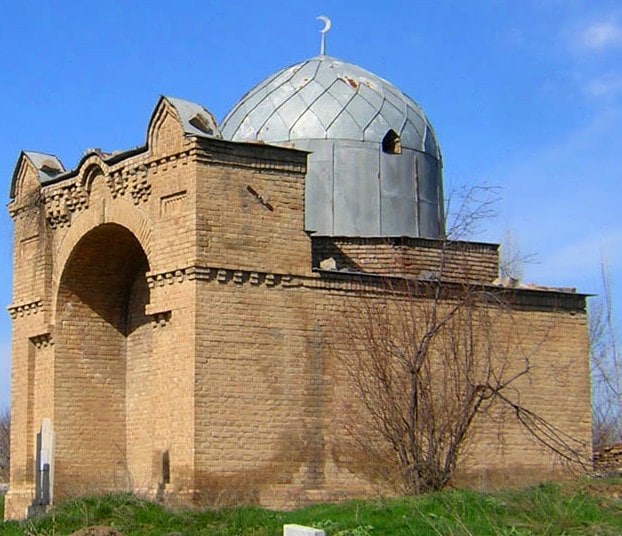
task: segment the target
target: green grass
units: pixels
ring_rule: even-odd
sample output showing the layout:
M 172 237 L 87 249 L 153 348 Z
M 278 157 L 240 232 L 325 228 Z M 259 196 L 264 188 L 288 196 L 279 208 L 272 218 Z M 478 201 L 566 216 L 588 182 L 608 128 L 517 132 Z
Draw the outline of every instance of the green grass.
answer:
M 622 500 L 611 495 L 622 494 L 622 480 L 612 481 L 581 481 L 570 485 L 544 484 L 522 490 L 488 493 L 460 490 L 442 492 L 416 497 L 369 501 L 352 501 L 336 505 L 318 505 L 290 512 L 279 512 L 250 507 L 202 511 L 170 510 L 156 504 L 140 500 L 130 495 L 112 495 L 64 502 L 43 518 L 20 523 L 0 523 L 0 535 L 64 535 L 87 526 L 98 525 L 113 526 L 125 535 L 146 535 L 281 536 L 283 523 L 296 523 L 325 529 L 328 536 L 434 535 L 463 536 L 479 535 L 512 536 L 546 535 L 551 536 L 592 535 L 605 536 L 622 535 Z

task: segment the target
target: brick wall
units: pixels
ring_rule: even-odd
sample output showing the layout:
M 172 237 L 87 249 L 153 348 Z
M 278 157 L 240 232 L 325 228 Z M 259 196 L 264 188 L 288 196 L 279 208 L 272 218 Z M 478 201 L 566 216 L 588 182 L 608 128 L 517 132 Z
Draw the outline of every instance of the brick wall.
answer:
M 334 259 L 336 269 L 348 271 L 420 278 L 491 283 L 499 274 L 498 244 L 467 242 L 452 242 L 433 239 L 400 237 L 392 238 L 313 237 L 313 265 L 317 268 L 321 267 L 322 260 Z
M 356 453 L 347 429 L 356 406 L 354 393 L 336 359 L 334 349 L 345 341 L 339 330 L 365 300 L 382 299 L 386 274 L 431 280 L 440 274 L 448 281 L 490 283 L 498 274 L 497 246 L 418 239 L 354 239 L 310 237 L 303 230 L 305 154 L 283 148 L 186 137 L 165 99 L 155 111 L 148 132 L 148 146 L 120 156 L 87 155 L 74 170 L 41 189 L 31 164 L 21 160 L 15 198 L 10 206 L 15 224 L 13 343 L 11 482 L 6 504 L 6 518 L 22 518 L 34 492 L 35 437 L 43 418 L 51 418 L 57 436 L 55 497 L 128 488 L 143 494 L 216 504 L 247 502 L 279 507 L 365 495 L 388 487 L 386 466 Z M 521 384 L 521 399 L 565 432 L 589 445 L 590 427 L 585 301 L 581 295 L 488 286 L 488 290 L 510 301 L 514 319 L 504 329 L 520 340 L 533 366 L 531 377 Z M 473 484 L 491 480 L 494 472 L 545 474 L 556 460 L 509 418 L 480 421 L 472 439 L 464 472 Z M 316 270 L 329 256 L 335 260 L 336 270 Z
M 615 445 L 606 446 L 595 449 L 594 456 L 594 460 L 595 468 L 600 474 L 605 475 L 622 474 L 622 444 L 617 444 Z

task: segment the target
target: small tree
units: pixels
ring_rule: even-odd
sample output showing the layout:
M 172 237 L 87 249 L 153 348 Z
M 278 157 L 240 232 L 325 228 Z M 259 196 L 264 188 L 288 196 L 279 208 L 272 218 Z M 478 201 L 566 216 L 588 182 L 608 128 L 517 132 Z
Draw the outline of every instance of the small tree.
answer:
M 9 477 L 10 447 L 10 411 L 6 408 L 0 411 L 0 482 L 4 482 L 8 481 Z
M 338 359 L 360 403 L 360 411 L 352 420 L 348 430 L 358 445 L 377 459 L 385 446 L 393 453 L 405 491 L 414 494 L 441 489 L 448 484 L 460 460 L 476 421 L 496 407 L 501 415 L 503 407 L 539 441 L 562 458 L 586 466 L 586 447 L 520 404 L 520 379 L 531 372 L 530 354 L 538 345 L 525 345 L 514 326 L 512 310 L 503 300 L 503 292 L 481 286 L 430 281 L 386 280 L 380 292 L 360 301 L 344 318 L 336 346 Z
M 531 373 L 530 353 L 537 350 L 537 344 L 525 345 L 515 324 L 513 310 L 505 298 L 507 290 L 469 282 L 445 281 L 446 267 L 462 258 L 455 250 L 461 243 L 440 240 L 440 260 L 434 278 L 425 281 L 405 278 L 385 278 L 365 299 L 354 298 L 342 321 L 335 347 L 338 359 L 360 403 L 360 412 L 347 427 L 357 444 L 377 459 L 389 448 L 400 471 L 400 480 L 408 492 L 415 494 L 440 489 L 448 484 L 460 460 L 475 422 L 494 407 L 507 409 L 535 438 L 562 458 L 577 463 L 586 464 L 586 447 L 520 404 L 519 380 Z M 494 215 L 493 207 L 497 198 L 495 189 L 484 186 L 460 191 L 451 221 L 447 224 L 448 234 L 452 239 L 468 237 L 477 226 Z
M 611 283 L 607 273 L 606 265 L 601 262 L 602 297 L 593 301 L 590 311 L 589 328 L 593 394 L 593 440 L 595 448 L 610 446 L 622 442 L 622 356 L 619 345 L 619 334 L 614 320 Z
M 496 341 L 493 333 L 503 324 L 500 318 L 507 311 L 497 298 L 484 290 L 463 286 L 448 287 L 438 282 L 416 283 L 395 281 L 386 281 L 384 296 L 366 300 L 349 319 L 344 334 L 344 344 L 340 358 L 367 415 L 369 428 L 378 434 L 395 455 L 402 474 L 402 481 L 408 491 L 415 494 L 443 488 L 452 476 L 469 431 L 478 414 L 485 412 L 500 394 L 519 378 L 529 372 L 528 358 L 521 359 L 519 368 L 511 366 L 509 347 L 517 343 Z

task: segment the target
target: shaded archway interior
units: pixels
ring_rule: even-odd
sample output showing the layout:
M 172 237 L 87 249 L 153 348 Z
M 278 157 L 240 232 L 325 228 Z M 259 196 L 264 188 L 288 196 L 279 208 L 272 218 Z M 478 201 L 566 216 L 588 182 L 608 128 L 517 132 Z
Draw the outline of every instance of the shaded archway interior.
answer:
M 60 495 L 130 489 L 133 469 L 128 455 L 134 449 L 148 449 L 147 439 L 138 437 L 136 424 L 148 414 L 146 399 L 139 388 L 131 400 L 127 400 L 128 385 L 146 383 L 151 349 L 151 327 L 145 314 L 145 306 L 149 301 L 149 291 L 146 281 L 146 273 L 149 268 L 146 256 L 138 241 L 129 230 L 116 224 L 103 224 L 90 231 L 79 241 L 64 267 L 57 298 L 56 325 L 55 398 L 57 402 L 55 413 L 57 441 L 56 448 L 56 476 L 55 487 Z

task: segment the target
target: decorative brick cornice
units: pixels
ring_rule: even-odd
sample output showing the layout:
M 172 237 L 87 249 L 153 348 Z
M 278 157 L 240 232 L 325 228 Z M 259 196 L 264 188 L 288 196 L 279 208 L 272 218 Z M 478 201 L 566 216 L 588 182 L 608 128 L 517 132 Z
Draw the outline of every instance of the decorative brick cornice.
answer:
M 145 314 L 150 317 L 153 328 L 163 327 L 168 325 L 170 323 L 172 315 L 172 311 L 168 308 L 164 308 L 156 304 L 147 304 L 145 307 Z
M 146 275 L 147 281 L 149 288 L 162 287 L 167 285 L 171 285 L 175 283 L 182 283 L 185 281 L 194 279 L 194 269 L 190 267 L 191 268 L 184 268 L 168 271 L 156 273 L 152 272 L 148 272 Z
M 44 302 L 38 298 L 34 300 L 29 302 L 16 304 L 12 304 L 7 307 L 9 313 L 12 319 L 16 319 L 14 318 L 37 314 L 42 308 Z
M 247 285 L 286 288 L 298 287 L 344 293 L 385 293 L 390 280 L 393 291 L 399 291 L 402 282 L 409 293 L 418 288 L 422 294 L 426 296 L 426 289 L 435 282 L 404 277 L 331 270 L 314 270 L 314 275 L 306 276 L 212 267 L 193 266 L 157 273 L 151 272 L 147 274 L 147 281 L 150 288 L 161 287 L 192 280 L 215 282 L 222 285 Z M 501 296 L 511 307 L 534 307 L 538 309 L 555 309 L 573 311 L 583 311 L 585 307 L 585 295 L 558 291 L 519 289 L 510 289 L 484 284 L 474 284 L 469 287 Z M 453 281 L 446 281 L 442 283 L 444 294 L 448 297 L 457 292 L 464 291 L 464 285 Z
M 137 205 L 148 200 L 151 193 L 151 185 L 148 179 L 150 174 L 155 174 L 167 170 L 169 166 L 174 168 L 180 165 L 185 165 L 188 163 L 189 151 L 182 151 L 182 152 L 164 157 L 160 157 L 152 160 L 143 159 L 140 163 L 135 163 L 131 166 L 126 163 L 111 172 L 106 178 L 106 182 L 111 192 L 113 198 L 124 196 L 128 191 L 132 199 L 133 203 Z
M 170 322 L 172 314 L 173 313 L 169 310 L 165 311 L 161 311 L 151 314 L 152 320 L 152 324 L 153 328 L 163 327 L 167 326 Z
M 305 276 L 223 268 L 194 266 L 166 272 L 146 274 L 150 288 L 192 280 L 215 282 L 222 284 L 263 286 L 274 288 L 286 288 L 301 287 L 333 292 L 358 293 L 385 293 L 388 280 L 392 281 L 395 288 L 399 288 L 399 282 L 405 283 L 412 292 L 413 284 L 418 285 L 424 296 L 431 282 L 426 280 L 415 280 L 398 276 L 383 276 L 372 274 L 343 272 L 339 271 L 314 270 L 315 275 Z M 492 285 L 474 284 L 472 288 L 498 295 L 511 307 L 544 309 L 548 310 L 585 311 L 585 295 L 552 290 L 506 289 Z M 446 297 L 450 297 L 454 292 L 464 292 L 464 285 L 453 281 L 446 281 L 442 284 Z
M 128 185 L 127 176 L 122 173 L 122 171 L 117 171 L 106 176 L 106 183 L 111 192 L 112 197 L 116 198 L 124 195 Z
M 292 287 L 301 285 L 300 279 L 289 274 L 282 274 L 243 270 L 237 270 L 225 268 L 192 266 L 158 273 L 151 272 L 147 274 L 147 283 L 150 288 L 161 287 L 191 280 L 195 280 L 215 282 L 222 284 L 229 284 L 240 285 L 249 284 L 255 286 L 263 285 L 269 287 Z
M 44 333 L 30 337 L 30 340 L 37 349 L 45 348 L 54 344 L 53 338 L 51 333 L 47 332 L 48 333 Z
M 162 171 L 166 171 L 170 167 L 175 168 L 179 165 L 185 165 L 189 162 L 190 151 L 181 151 L 181 152 L 174 154 L 169 155 L 152 160 L 148 164 L 150 169 L 155 173 Z
M 113 198 L 123 197 L 129 191 L 131 197 L 134 204 L 137 205 L 141 202 L 147 201 L 151 192 L 151 185 L 148 179 L 149 169 L 149 165 L 145 163 L 116 171 L 106 176 L 106 183 L 111 192 Z M 152 162 L 151 167 L 156 166 Z
M 189 155 L 188 150 L 176 154 L 147 161 L 143 156 L 139 162 L 123 162 L 109 168 L 104 178 L 113 198 L 122 197 L 129 193 L 133 203 L 137 205 L 148 200 L 152 189 L 149 176 L 165 170 L 170 166 L 175 167 L 180 164 L 187 164 Z M 76 170 L 59 182 L 43 188 L 42 193 L 45 216 L 52 228 L 57 228 L 71 225 L 72 214 L 89 207 L 88 179 L 83 176 Z M 13 203 L 8 209 L 13 218 L 21 209 Z
M 74 180 L 68 183 L 60 183 L 51 188 L 42 190 L 45 216 L 51 227 L 54 228 L 69 226 L 71 222 L 72 215 L 88 207 L 89 196 L 88 193 L 81 184 Z
M 134 204 L 137 205 L 142 201 L 143 202 L 147 201 L 151 192 L 151 185 L 148 180 L 148 170 L 147 166 L 141 166 L 132 170 L 131 170 L 127 179 L 129 190 L 131 196 Z

